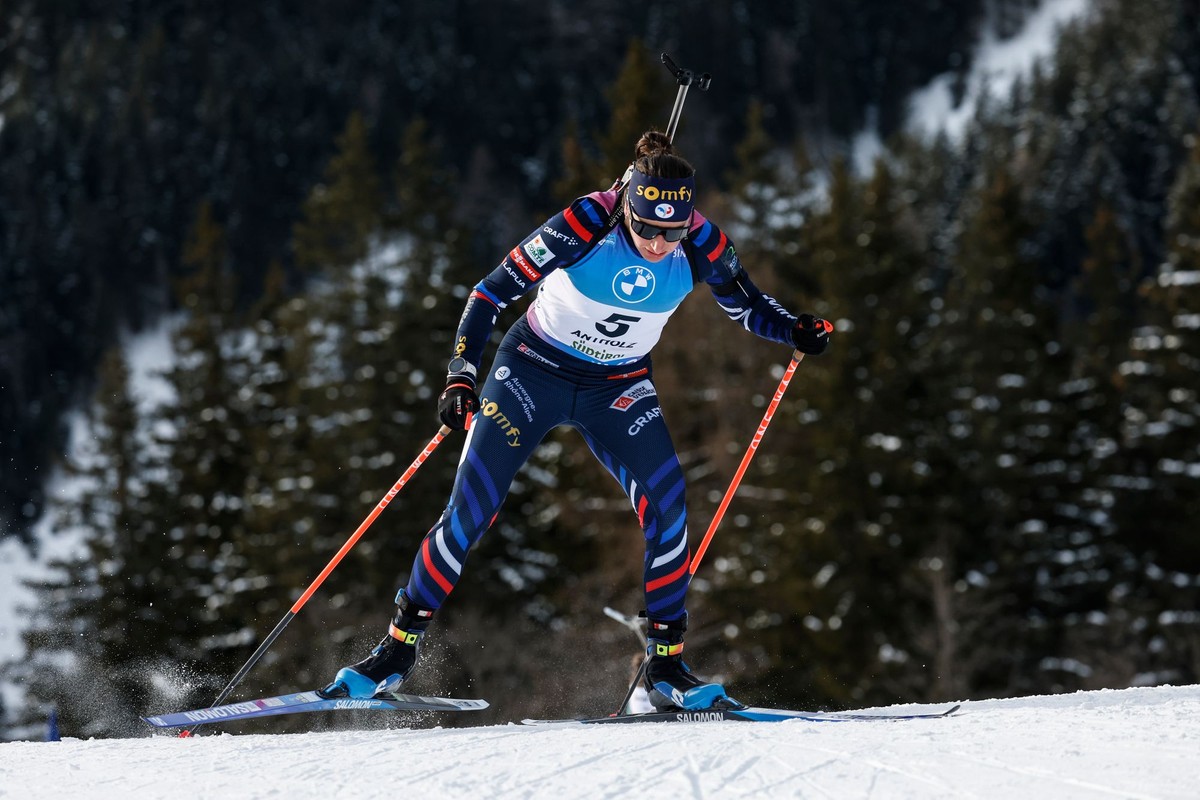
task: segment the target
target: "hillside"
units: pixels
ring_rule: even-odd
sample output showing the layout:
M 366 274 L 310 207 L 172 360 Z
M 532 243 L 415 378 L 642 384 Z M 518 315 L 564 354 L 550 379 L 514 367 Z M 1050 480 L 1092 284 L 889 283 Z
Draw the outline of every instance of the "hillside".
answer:
M 264 722 L 262 735 L 212 735 L 186 740 L 172 737 L 0 744 L 0 797 L 111 798 L 354 797 L 487 798 L 623 798 L 649 791 L 669 797 L 835 797 L 940 798 L 944 797 L 1193 798 L 1200 772 L 1196 759 L 1200 730 L 1200 686 L 1147 688 L 969 702 L 953 718 L 916 722 L 632 725 L 589 728 L 531 728 L 514 724 L 476 728 L 271 735 L 272 722 Z

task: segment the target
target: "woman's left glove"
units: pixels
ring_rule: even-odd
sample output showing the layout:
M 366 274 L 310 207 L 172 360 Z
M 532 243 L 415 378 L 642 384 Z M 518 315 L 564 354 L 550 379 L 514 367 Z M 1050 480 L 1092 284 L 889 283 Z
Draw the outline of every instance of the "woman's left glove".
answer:
M 819 355 L 825 351 L 829 342 L 829 335 L 834 328 L 831 322 L 806 313 L 799 316 L 792 330 L 792 338 L 795 348 L 806 355 Z
M 472 383 L 465 377 L 461 375 L 455 375 L 448 378 L 448 384 L 438 400 L 438 415 L 442 423 L 454 430 L 461 430 L 466 427 L 467 417 L 477 411 L 479 407 L 479 400 Z

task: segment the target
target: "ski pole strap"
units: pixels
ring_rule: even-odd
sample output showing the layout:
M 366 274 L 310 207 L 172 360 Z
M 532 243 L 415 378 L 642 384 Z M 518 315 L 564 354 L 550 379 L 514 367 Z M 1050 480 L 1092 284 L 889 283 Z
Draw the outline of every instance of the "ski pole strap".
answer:
M 757 430 L 738 468 L 690 565 L 690 574 L 694 576 L 702 559 L 729 504 L 772 419 L 775 412 L 799 364 L 805 355 L 796 349 L 771 401 L 768 406 Z

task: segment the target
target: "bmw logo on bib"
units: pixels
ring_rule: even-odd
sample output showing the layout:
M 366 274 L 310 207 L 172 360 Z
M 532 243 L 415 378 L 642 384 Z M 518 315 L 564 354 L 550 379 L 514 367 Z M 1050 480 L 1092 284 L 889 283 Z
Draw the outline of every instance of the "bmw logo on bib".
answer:
M 633 304 L 639 303 L 650 297 L 655 287 L 655 277 L 651 271 L 643 267 L 628 267 L 617 274 L 613 282 L 613 290 L 615 295 L 623 301 Z

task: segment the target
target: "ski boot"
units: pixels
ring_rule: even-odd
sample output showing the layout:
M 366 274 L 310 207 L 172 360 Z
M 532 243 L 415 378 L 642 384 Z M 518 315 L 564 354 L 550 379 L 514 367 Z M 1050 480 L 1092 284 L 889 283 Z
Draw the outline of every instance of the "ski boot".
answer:
M 719 684 L 703 682 L 695 677 L 682 659 L 683 640 L 687 625 L 687 614 L 678 620 L 672 621 L 649 620 L 647 661 L 644 680 L 651 704 L 660 712 L 717 708 L 736 708 L 742 705 L 727 696 L 724 687 Z
M 353 665 L 340 669 L 332 683 L 317 693 L 327 698 L 346 697 L 364 699 L 375 695 L 394 691 L 409 677 L 416 663 L 421 640 L 431 622 L 434 611 L 417 605 L 401 590 L 397 596 L 397 610 L 386 635 L 367 658 Z

